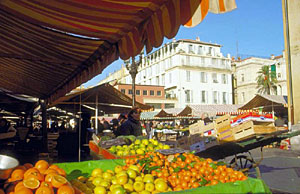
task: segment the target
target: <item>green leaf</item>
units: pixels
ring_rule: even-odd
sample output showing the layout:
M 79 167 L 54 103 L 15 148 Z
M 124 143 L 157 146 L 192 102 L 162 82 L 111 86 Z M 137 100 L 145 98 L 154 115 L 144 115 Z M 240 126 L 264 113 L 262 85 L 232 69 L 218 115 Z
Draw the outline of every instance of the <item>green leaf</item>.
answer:
M 207 180 L 202 177 L 201 176 L 201 181 L 198 183 L 202 186 L 204 186 L 209 182 Z
M 178 172 L 182 169 L 180 167 L 176 167 L 174 170 L 174 172 Z
M 224 166 L 228 165 L 223 161 L 219 161 L 219 163 L 218 161 L 216 165 L 218 166 L 222 166 L 226 165 Z
M 185 161 L 186 157 L 182 155 L 177 156 L 183 160 L 181 161 Z
M 209 163 L 209 166 L 214 169 L 217 169 L 217 165 L 213 163 Z
M 160 168 L 160 166 L 152 166 L 154 167 L 151 167 L 150 166 L 149 171 L 152 171 Z
M 197 163 L 195 162 L 192 162 L 189 164 L 191 167 L 195 167 L 193 166 Z

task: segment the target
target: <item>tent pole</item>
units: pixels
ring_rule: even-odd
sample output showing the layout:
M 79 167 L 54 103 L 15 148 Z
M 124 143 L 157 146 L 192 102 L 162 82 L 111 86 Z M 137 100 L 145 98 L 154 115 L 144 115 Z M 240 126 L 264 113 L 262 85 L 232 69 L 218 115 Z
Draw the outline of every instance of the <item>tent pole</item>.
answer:
M 98 93 L 97 91 L 96 98 L 96 102 L 95 117 L 95 131 L 97 135 L 98 133 Z
M 78 160 L 80 163 L 81 159 L 81 119 L 82 115 L 81 108 L 81 85 L 80 88 L 80 94 L 79 99 L 80 97 L 79 112 L 79 128 L 78 126 L 79 132 L 79 136 L 78 134 L 79 140 L 78 138 L 79 142 L 78 155 Z

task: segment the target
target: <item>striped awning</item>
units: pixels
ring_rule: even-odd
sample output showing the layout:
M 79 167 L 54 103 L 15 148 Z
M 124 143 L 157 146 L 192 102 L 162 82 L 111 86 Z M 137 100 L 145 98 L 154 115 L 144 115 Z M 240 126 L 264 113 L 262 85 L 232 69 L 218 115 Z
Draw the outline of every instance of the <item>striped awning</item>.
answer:
M 139 53 L 145 45 L 148 53 L 154 47 L 159 47 L 162 43 L 164 37 L 173 38 L 181 25 L 192 27 L 198 24 L 204 19 L 208 12 L 219 13 L 230 11 L 236 8 L 235 0 L 97 0 L 67 0 L 61 1 L 49 0 L 45 1 L 33 0 L 0 0 L 0 68 L 4 69 L 1 73 L 0 86 L 14 92 L 27 94 L 41 98 L 47 98 L 52 101 L 65 94 L 77 86 L 87 81 L 101 72 L 108 65 L 119 57 L 126 59 Z

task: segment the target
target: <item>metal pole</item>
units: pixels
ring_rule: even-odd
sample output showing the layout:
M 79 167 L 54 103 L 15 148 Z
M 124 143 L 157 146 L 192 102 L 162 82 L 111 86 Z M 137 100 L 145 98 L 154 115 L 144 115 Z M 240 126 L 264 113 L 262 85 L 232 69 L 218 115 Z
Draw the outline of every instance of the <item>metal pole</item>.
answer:
M 81 107 L 81 85 L 80 87 L 80 97 L 79 112 L 79 123 L 78 121 L 79 125 L 78 128 L 79 136 L 78 134 L 79 140 L 78 138 L 79 142 L 78 156 L 78 160 L 80 163 L 81 159 L 81 116 L 82 118 L 81 114 L 82 116 Z
M 98 92 L 96 95 L 96 102 L 95 117 L 95 131 L 97 135 L 98 133 Z
M 288 95 L 290 96 L 289 101 L 290 99 L 289 105 L 290 105 L 289 107 L 291 115 L 289 118 L 291 118 L 291 120 L 289 120 L 288 124 L 289 130 L 292 124 L 294 124 L 293 106 L 293 96 L 292 79 L 292 71 L 291 60 L 290 43 L 289 27 L 288 10 L 288 2 L 289 1 L 285 0 L 285 20 L 286 36 L 287 48 L 288 68 L 289 80 L 288 85 L 289 83 L 289 88 Z
M 132 74 L 131 77 L 132 75 L 132 90 L 133 92 L 132 97 L 132 101 L 133 103 L 132 105 L 134 108 L 135 104 L 135 91 L 136 93 L 135 84 L 135 77 L 137 76 Z

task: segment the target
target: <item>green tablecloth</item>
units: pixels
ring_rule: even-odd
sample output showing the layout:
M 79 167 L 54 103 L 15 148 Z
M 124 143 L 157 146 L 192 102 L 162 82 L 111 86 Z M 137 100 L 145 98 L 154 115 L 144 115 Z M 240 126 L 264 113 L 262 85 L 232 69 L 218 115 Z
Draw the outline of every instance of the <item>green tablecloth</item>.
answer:
M 264 182 L 260 179 L 249 178 L 245 181 L 238 181 L 234 183 L 227 183 L 210 186 L 202 187 L 183 191 L 173 192 L 171 193 L 189 193 L 193 194 L 208 193 L 238 193 L 271 193 L 269 189 Z M 112 160 L 108 160 L 88 161 L 82 162 L 60 163 L 56 164 L 65 170 L 67 174 L 67 179 L 70 180 L 77 178 L 79 176 L 83 176 L 88 177 L 91 173 L 94 168 L 100 168 L 104 170 L 108 169 L 113 170 L 116 165 L 124 165 L 125 163 L 123 159 L 116 159 Z

